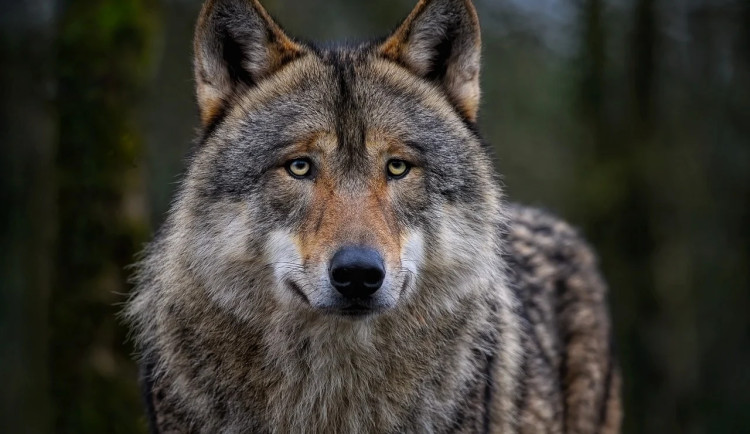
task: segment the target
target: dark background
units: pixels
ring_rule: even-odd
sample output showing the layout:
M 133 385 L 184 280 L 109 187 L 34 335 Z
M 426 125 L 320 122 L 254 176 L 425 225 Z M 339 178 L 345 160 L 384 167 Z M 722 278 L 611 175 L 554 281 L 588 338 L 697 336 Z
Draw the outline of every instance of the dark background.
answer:
M 480 128 L 494 146 L 510 199 L 549 208 L 578 226 L 597 249 L 610 287 L 619 354 L 625 377 L 626 433 L 691 433 L 750 432 L 750 82 L 750 2 L 737 0 L 476 0 L 484 35 L 483 101 Z M 134 433 L 146 430 L 128 341 L 117 314 L 129 290 L 127 266 L 162 221 L 198 125 L 191 78 L 192 28 L 200 6 L 199 0 L 0 0 L 0 370 L 2 374 L 0 428 L 2 432 Z M 267 0 L 263 3 L 293 35 L 320 40 L 382 36 L 406 15 L 415 1 Z

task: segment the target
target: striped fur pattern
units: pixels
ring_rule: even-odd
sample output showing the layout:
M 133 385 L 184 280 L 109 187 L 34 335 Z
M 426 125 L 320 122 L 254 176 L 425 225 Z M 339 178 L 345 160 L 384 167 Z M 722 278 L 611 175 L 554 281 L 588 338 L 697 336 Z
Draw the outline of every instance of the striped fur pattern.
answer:
M 390 38 L 356 45 L 321 48 L 289 38 L 255 0 L 208 0 L 198 21 L 195 44 L 195 75 L 203 132 L 165 225 L 138 263 L 137 286 L 126 310 L 139 351 L 143 387 L 152 429 L 160 433 L 402 433 L 517 433 L 618 433 L 620 380 L 612 354 L 605 286 L 597 270 L 593 253 L 568 225 L 542 212 L 505 203 L 488 150 L 477 133 L 480 37 L 477 17 L 470 0 L 423 0 Z M 365 245 L 381 254 L 386 272 L 382 287 L 364 302 L 356 315 L 344 314 L 350 306 L 332 287 L 327 272 L 334 252 L 346 245 Z M 409 170 L 402 178 L 389 175 L 385 168 L 394 160 L 407 162 Z M 304 177 L 291 176 L 289 162 L 304 159 L 310 169 Z

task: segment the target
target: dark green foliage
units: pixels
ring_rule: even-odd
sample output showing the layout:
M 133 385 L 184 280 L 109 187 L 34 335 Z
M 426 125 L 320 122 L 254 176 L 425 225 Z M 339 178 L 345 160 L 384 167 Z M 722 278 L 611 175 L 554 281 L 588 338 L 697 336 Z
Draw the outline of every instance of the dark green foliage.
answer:
M 132 433 L 144 430 L 142 411 L 130 349 L 125 345 L 126 331 L 116 317 L 123 295 L 128 289 L 126 268 L 148 235 L 147 219 L 142 177 L 142 138 L 137 126 L 135 108 L 144 87 L 155 21 L 154 11 L 146 0 L 71 1 L 64 10 L 60 21 L 58 55 L 58 86 L 59 140 L 57 156 L 58 205 L 59 209 L 55 283 L 51 301 L 52 308 L 50 365 L 55 429 L 61 432 L 91 432 Z

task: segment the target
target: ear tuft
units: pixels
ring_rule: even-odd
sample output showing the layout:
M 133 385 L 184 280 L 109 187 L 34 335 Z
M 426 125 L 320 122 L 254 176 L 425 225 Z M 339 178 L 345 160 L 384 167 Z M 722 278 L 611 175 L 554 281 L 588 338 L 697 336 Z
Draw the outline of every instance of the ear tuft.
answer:
M 458 111 L 471 122 L 476 122 L 480 97 L 479 84 L 481 41 L 478 17 L 470 0 L 420 0 L 416 7 L 401 25 L 379 48 L 381 55 L 402 65 L 418 76 L 437 83 L 442 87 Z
M 203 8 L 196 27 L 194 46 L 194 63 L 197 97 L 203 125 L 208 125 L 222 111 L 227 100 L 240 89 L 252 87 L 278 70 L 288 62 L 300 56 L 304 51 L 303 47 L 290 39 L 270 17 L 257 0 L 208 0 Z

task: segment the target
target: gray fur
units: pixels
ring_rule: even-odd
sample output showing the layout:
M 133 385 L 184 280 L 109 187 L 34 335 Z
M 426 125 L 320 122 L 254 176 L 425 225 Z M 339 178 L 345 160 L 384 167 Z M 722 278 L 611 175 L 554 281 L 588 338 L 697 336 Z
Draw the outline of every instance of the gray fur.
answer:
M 604 287 L 590 250 L 567 225 L 540 212 L 505 204 L 488 152 L 476 134 L 472 112 L 480 95 L 456 90 L 478 78 L 478 31 L 475 12 L 467 0 L 422 1 L 403 26 L 386 42 L 324 49 L 287 40 L 265 53 L 293 50 L 295 55 L 262 65 L 276 65 L 257 78 L 222 86 L 217 100 L 211 76 L 203 76 L 201 59 L 196 66 L 199 100 L 204 117 L 204 133 L 166 223 L 139 263 L 136 289 L 126 313 L 134 328 L 153 427 L 157 432 L 322 432 L 619 432 L 619 378 L 612 357 Z M 251 68 L 259 48 L 286 39 L 255 0 L 217 0 L 208 3 L 198 24 L 195 54 L 225 68 Z M 351 243 L 369 245 L 384 254 L 388 272 L 385 283 L 371 301 L 369 315 L 353 318 L 336 314 L 343 301 L 326 280 L 326 265 L 337 248 Z M 460 80 L 427 74 L 402 54 L 447 35 L 451 52 L 430 70 L 475 71 Z M 211 39 L 226 34 L 257 35 L 239 45 L 251 47 L 236 65 L 219 50 L 228 41 Z M 316 169 L 309 179 L 293 179 L 284 170 L 286 160 L 308 156 Z M 393 157 L 407 159 L 414 167 L 404 179 L 386 180 L 385 163 Z M 239 13 L 231 20 L 217 21 L 213 14 L 225 7 Z M 437 23 L 455 29 L 448 33 L 427 31 L 424 23 Z M 271 26 L 266 30 L 234 28 L 245 26 Z

